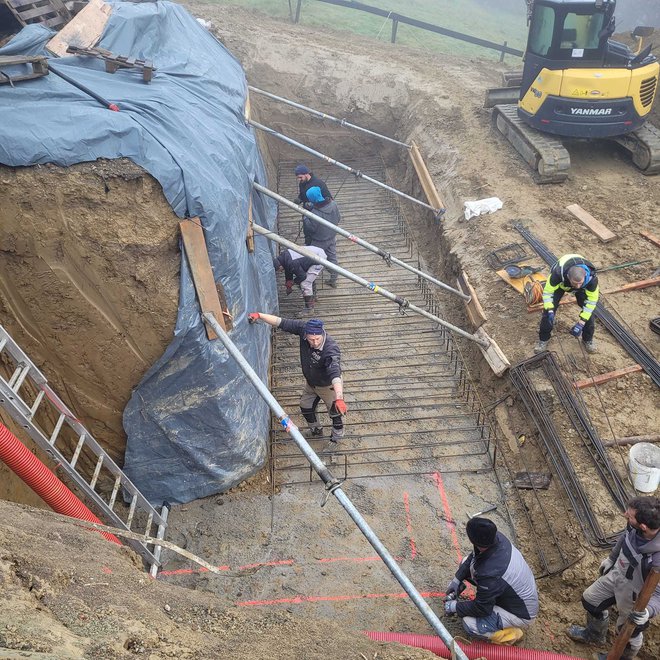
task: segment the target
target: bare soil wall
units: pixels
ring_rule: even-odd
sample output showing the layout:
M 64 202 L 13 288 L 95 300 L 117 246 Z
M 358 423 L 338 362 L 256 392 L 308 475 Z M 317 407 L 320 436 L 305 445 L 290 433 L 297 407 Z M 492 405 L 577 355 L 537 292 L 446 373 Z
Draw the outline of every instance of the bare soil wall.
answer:
M 0 314 L 4 326 L 45 374 L 56 390 L 116 460 L 122 462 L 125 443 L 121 414 L 134 386 L 163 351 L 172 336 L 177 311 L 180 263 L 177 220 L 156 180 L 131 162 L 120 160 L 62 168 L 52 165 L 23 168 L 0 167 Z

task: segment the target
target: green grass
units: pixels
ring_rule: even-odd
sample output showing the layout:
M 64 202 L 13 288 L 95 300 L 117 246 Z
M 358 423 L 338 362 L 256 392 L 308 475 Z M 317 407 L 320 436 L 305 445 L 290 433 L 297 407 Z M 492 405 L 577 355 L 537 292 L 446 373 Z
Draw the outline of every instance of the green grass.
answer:
M 509 47 L 523 50 L 526 42 L 525 2 L 520 0 L 520 11 L 512 11 L 501 8 L 492 9 L 497 0 L 407 0 L 363 0 L 364 4 L 399 13 L 403 15 L 500 44 L 507 40 Z M 364 36 L 386 42 L 390 42 L 392 21 L 349 8 L 338 7 L 313 0 L 303 0 L 300 22 L 307 26 L 326 27 L 337 30 L 348 30 Z M 487 59 L 499 59 L 499 53 L 455 39 L 438 35 L 408 25 L 398 24 L 397 43 L 429 51 Z M 256 9 L 278 18 L 289 20 L 289 5 L 294 13 L 298 0 L 253 0 L 202 0 L 213 4 L 232 5 Z M 521 60 L 513 56 L 507 56 L 507 61 L 518 64 Z

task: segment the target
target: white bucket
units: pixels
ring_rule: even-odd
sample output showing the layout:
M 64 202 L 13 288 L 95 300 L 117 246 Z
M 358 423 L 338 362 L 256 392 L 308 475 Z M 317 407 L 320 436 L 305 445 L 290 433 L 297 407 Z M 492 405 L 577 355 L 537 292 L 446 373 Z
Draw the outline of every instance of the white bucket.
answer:
M 660 447 L 650 443 L 639 443 L 630 447 L 629 454 L 629 469 L 635 489 L 644 493 L 653 493 L 657 489 L 660 482 Z

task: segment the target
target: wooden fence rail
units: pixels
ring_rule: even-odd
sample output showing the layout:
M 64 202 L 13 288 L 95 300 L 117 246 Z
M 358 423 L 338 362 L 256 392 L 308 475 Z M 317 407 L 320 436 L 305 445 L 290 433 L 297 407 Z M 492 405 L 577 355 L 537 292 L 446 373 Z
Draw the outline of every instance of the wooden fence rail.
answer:
M 523 51 L 509 47 L 506 41 L 502 44 L 497 43 L 462 33 L 386 10 L 350 0 L 317 0 L 320 2 L 357 10 L 383 17 L 392 21 L 391 42 L 395 44 L 399 22 L 407 25 L 466 42 L 500 52 L 500 61 L 504 61 L 505 54 L 523 57 Z M 293 20 L 294 24 L 299 22 L 303 0 L 298 0 Z

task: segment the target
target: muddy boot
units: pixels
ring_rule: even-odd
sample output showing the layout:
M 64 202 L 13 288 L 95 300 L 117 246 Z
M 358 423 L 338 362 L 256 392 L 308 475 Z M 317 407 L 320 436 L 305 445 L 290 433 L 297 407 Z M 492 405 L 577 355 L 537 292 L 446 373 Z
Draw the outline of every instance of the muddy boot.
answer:
M 597 352 L 597 349 L 594 341 L 592 340 L 590 341 L 583 341 L 583 344 L 585 349 L 587 353 L 593 354 Z
M 548 344 L 549 344 L 549 340 L 545 341 L 539 340 L 536 344 L 533 349 L 535 354 L 539 354 L 547 350 Z
M 338 278 L 337 274 L 332 274 L 328 282 L 328 286 L 332 288 L 337 288 L 338 284 Z
M 591 614 L 586 612 L 586 626 L 584 627 L 574 624 L 569 627 L 566 632 L 567 636 L 576 642 L 581 643 L 597 645 L 601 645 L 606 642 L 609 620 L 609 616 L 607 612 L 603 613 L 604 617 L 602 620 L 596 618 Z
M 620 660 L 634 660 L 637 656 L 638 651 L 631 649 L 629 645 L 627 645 L 624 650 L 621 656 L 620 655 Z M 597 660 L 607 660 L 608 653 L 597 653 L 596 656 Z

